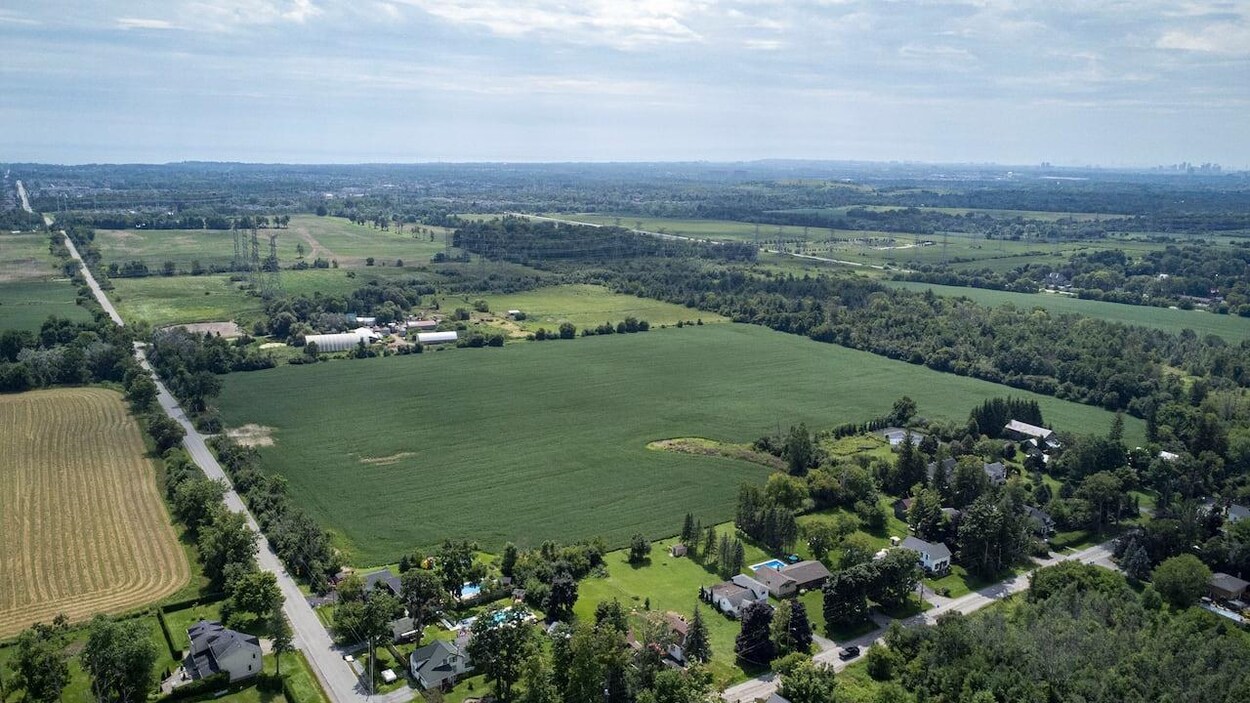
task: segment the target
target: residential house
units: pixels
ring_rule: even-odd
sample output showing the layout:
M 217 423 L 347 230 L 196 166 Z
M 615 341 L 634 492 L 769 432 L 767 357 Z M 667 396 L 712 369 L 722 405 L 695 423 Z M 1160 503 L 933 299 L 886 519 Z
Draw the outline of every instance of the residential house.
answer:
M 742 609 L 747 605 L 762 600 L 766 600 L 767 595 L 760 599 L 749 589 L 727 580 L 708 588 L 700 588 L 700 597 L 731 618 L 737 618 Z
M 957 462 L 955 458 L 948 457 L 939 462 L 929 462 L 926 467 L 927 480 L 931 483 L 934 481 L 934 477 L 940 465 L 945 478 L 949 482 L 952 478 Z
M 419 638 L 420 632 L 416 627 L 413 618 L 409 617 L 404 617 L 391 621 L 388 625 L 390 629 L 392 637 L 392 641 L 396 643 L 406 643 Z
M 945 544 L 928 542 L 909 535 L 901 543 L 899 547 L 916 551 L 919 555 L 919 562 L 928 574 L 944 574 L 949 570 L 951 562 L 951 552 Z
M 1035 534 L 1045 539 L 1050 537 L 1055 532 L 1055 522 L 1048 513 L 1035 507 L 1025 505 L 1024 512 L 1032 524 Z
M 744 574 L 737 574 L 731 580 L 731 582 L 752 592 L 756 600 L 766 600 L 769 594 L 767 586 L 756 579 Z
M 409 660 L 410 671 L 422 690 L 439 688 L 448 689 L 452 687 L 460 676 L 472 670 L 467 651 L 458 641 L 454 643 L 443 640 L 436 640 L 413 651 Z
M 187 629 L 191 649 L 182 661 L 182 668 L 192 680 L 219 674 L 226 674 L 230 683 L 262 672 L 262 651 L 257 637 L 225 628 L 220 622 L 201 620 Z
M 1213 574 L 1210 581 L 1209 593 L 1211 598 L 1217 600 L 1239 600 L 1250 586 L 1249 582 L 1222 572 Z
M 949 507 L 944 507 L 940 509 L 943 515 L 949 522 L 954 523 L 958 522 L 962 515 L 961 511 L 957 509 Z
M 822 587 L 831 574 L 827 567 L 819 561 L 807 560 L 782 567 L 782 573 L 796 581 L 799 590 L 810 590 Z
M 1004 426 L 1002 434 L 1007 438 L 1019 441 L 1036 440 L 1043 449 L 1056 449 L 1061 446 L 1052 430 L 1016 420 L 1012 420 Z
M 363 590 L 366 595 L 371 593 L 375 590 L 380 588 L 391 595 L 399 597 L 401 593 L 401 579 L 386 568 L 366 575 L 363 580 Z
M 996 485 L 1001 485 L 1005 483 L 1007 478 L 1007 469 L 1001 462 L 985 463 L 983 469 L 991 484 Z
M 905 522 L 908 520 L 909 514 L 911 507 L 914 502 L 914 498 L 903 498 L 895 501 L 892 505 L 895 517 Z
M 768 698 L 765 703 L 791 703 L 789 700 L 783 697 L 779 693 L 774 692 Z
M 755 578 L 767 587 L 767 593 L 777 598 L 785 598 L 795 595 L 798 590 L 797 580 L 782 571 L 769 566 L 763 566 L 755 570 Z
M 1238 504 L 1233 504 L 1228 507 L 1226 521 L 1231 524 L 1243 519 L 1250 518 L 1250 507 L 1243 506 Z
M 670 658 L 683 666 L 686 664 L 685 648 L 689 631 L 689 625 L 685 619 L 675 612 L 666 612 L 665 617 L 673 641 L 668 646 L 667 653 Z

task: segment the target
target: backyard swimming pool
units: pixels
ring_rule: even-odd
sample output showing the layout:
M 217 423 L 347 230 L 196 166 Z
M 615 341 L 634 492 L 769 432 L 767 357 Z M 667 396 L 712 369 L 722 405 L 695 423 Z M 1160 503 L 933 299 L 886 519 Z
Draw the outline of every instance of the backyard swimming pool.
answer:
M 469 599 L 477 596 L 481 590 L 480 584 L 474 584 L 465 582 L 462 586 L 461 595 L 461 599 Z
M 768 561 L 752 565 L 751 567 L 750 567 L 753 573 L 762 567 L 769 567 L 776 570 L 782 569 L 785 565 L 785 563 L 779 559 L 773 559 Z

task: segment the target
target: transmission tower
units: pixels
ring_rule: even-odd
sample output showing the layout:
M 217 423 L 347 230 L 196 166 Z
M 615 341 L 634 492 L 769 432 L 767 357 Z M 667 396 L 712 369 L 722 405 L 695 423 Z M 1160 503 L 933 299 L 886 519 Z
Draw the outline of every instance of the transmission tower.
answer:
M 238 220 L 234 220 L 232 224 L 233 254 L 231 269 L 234 271 L 240 271 L 244 269 L 244 263 L 245 257 L 244 253 L 245 247 L 245 243 L 243 239 L 243 234 L 239 226 Z
M 261 286 L 261 267 L 259 251 L 258 231 L 254 219 L 250 231 L 250 249 L 249 266 L 248 266 L 250 282 L 254 289 L 259 289 Z
M 943 234 L 942 252 L 943 264 L 945 266 L 949 264 L 949 258 L 948 260 L 947 250 L 949 235 L 949 231 L 944 231 Z
M 274 293 L 281 290 L 280 269 L 277 251 L 277 233 L 269 233 L 269 253 L 266 261 L 263 293 Z

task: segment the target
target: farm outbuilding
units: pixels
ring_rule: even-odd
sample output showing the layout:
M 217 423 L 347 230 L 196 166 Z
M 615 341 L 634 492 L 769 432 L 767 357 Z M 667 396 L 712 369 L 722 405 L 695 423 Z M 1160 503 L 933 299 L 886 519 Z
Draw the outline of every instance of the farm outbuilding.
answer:
M 305 343 L 315 343 L 319 352 L 335 352 L 353 349 L 362 341 L 367 345 L 379 336 L 368 328 L 362 327 L 350 332 L 330 334 L 309 335 L 305 336 Z
M 422 344 L 429 344 L 452 343 L 457 342 L 458 336 L 456 331 L 447 331 L 443 332 L 439 332 L 417 333 L 417 341 Z
M 409 329 L 425 330 L 435 330 L 439 324 L 437 320 L 409 320 L 408 325 Z

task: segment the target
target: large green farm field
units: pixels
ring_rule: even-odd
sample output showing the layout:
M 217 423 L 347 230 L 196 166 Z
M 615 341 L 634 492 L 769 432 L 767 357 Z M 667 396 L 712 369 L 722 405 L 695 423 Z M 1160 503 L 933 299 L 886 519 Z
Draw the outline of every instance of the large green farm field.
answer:
M 24 233 L 20 234 L 2 233 L 0 237 L 0 329 L 37 330 L 48 316 L 55 315 L 79 321 L 90 320 L 90 312 L 76 303 L 77 291 L 75 286 L 60 273 L 56 259 L 49 253 L 49 239 L 46 233 Z
M 532 547 L 547 539 L 566 541 L 599 535 L 620 546 L 636 531 L 656 537 L 675 534 L 685 513 L 692 510 L 706 521 L 730 518 L 738 484 L 765 480 L 766 468 L 733 460 L 647 450 L 649 441 L 672 437 L 701 437 L 741 443 L 800 421 L 817 428 L 882 415 L 899 395 L 911 395 L 923 415 L 960 420 L 984 398 L 1009 395 L 1038 399 L 1047 421 L 1059 429 L 1099 432 L 1110 427 L 1113 415 L 1099 409 L 1027 393 L 749 325 L 721 324 L 643 333 L 513 345 L 497 349 L 457 349 L 416 355 L 286 367 L 227 376 L 219 403 L 227 427 L 255 424 L 272 430 L 273 446 L 259 448 L 266 468 L 287 478 L 294 497 L 338 536 L 352 563 L 362 565 L 392 562 L 405 550 L 453 536 L 472 538 L 493 550 L 509 539 Z M 1130 418 L 1125 435 L 1130 444 L 1143 441 L 1144 424 Z
M 486 300 L 493 312 L 502 313 L 512 309 L 524 311 L 526 318 L 518 323 L 522 329 L 532 331 L 542 328 L 555 331 L 562 322 L 569 322 L 580 328 L 597 325 L 607 322 L 620 322 L 629 316 L 648 321 L 652 326 L 669 325 L 682 321 L 724 322 L 728 319 L 714 313 L 696 310 L 662 301 L 615 293 L 601 286 L 580 284 L 547 287 L 515 294 L 453 297 L 445 298 L 442 307 L 451 310 L 458 302 L 465 303 L 480 298 Z
M 284 267 L 296 262 L 299 255 L 298 247 L 302 247 L 304 259 L 311 262 L 317 257 L 337 261 L 341 267 L 364 267 L 368 257 L 391 263 L 400 258 L 409 264 L 428 263 L 433 254 L 444 250 L 445 229 L 420 225 L 422 232 L 414 233 L 407 224 L 402 234 L 393 228 L 385 231 L 368 225 L 355 224 L 344 218 L 298 215 L 292 217 L 288 227 L 258 230 L 261 257 L 267 256 L 270 234 L 276 235 L 278 257 Z M 233 232 L 226 230 L 97 230 L 94 240 L 106 264 L 142 260 L 154 271 L 166 261 L 173 261 L 180 271 L 188 271 L 196 260 L 205 268 L 229 265 L 233 257 Z
M 1220 315 L 1204 311 L 1129 305 L 1081 299 L 1057 294 L 1034 294 L 902 281 L 888 281 L 886 285 L 916 291 L 932 290 L 935 294 L 948 297 L 965 297 L 984 305 L 995 306 L 1010 304 L 1027 309 L 1039 307 L 1056 314 L 1072 313 L 1125 324 L 1145 326 L 1175 333 L 1188 328 L 1201 335 L 1215 334 L 1232 343 L 1250 338 L 1250 320 L 1233 315 Z

